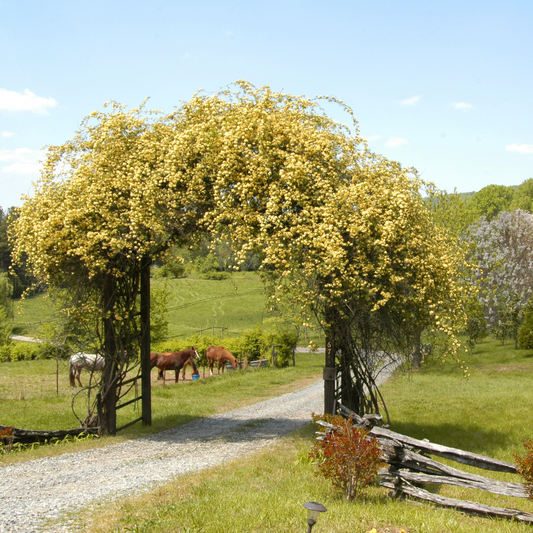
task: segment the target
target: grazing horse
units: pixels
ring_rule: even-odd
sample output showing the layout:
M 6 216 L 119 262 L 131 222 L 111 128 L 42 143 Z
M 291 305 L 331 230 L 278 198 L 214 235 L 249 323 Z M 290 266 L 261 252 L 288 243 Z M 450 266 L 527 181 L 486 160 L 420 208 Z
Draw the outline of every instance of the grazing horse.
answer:
M 175 370 L 175 382 L 179 382 L 179 372 L 183 367 L 185 363 L 188 359 L 194 360 L 194 359 L 198 360 L 199 356 L 194 346 L 189 349 L 183 350 L 179 352 L 155 353 L 156 352 L 150 354 L 150 365 L 152 369 L 155 365 L 159 370 L 158 379 L 164 378 L 164 370 Z
M 189 358 L 184 364 L 182 370 L 182 379 L 185 380 L 186 378 L 186 371 L 188 366 L 192 366 L 192 375 L 199 375 L 199 371 L 193 359 Z
M 218 375 L 222 366 L 222 373 L 225 369 L 225 363 L 229 361 L 233 369 L 237 369 L 239 366 L 237 359 L 224 347 L 220 346 L 210 346 L 206 351 L 206 355 L 209 368 L 210 371 L 210 375 L 213 375 L 213 367 L 215 362 L 219 363 L 218 364 Z
M 69 372 L 70 384 L 72 387 L 76 387 L 75 379 L 77 379 L 80 387 L 83 387 L 80 378 L 82 369 L 85 369 L 91 372 L 104 370 L 105 360 L 100 354 L 87 354 L 79 352 L 70 357 L 69 364 Z

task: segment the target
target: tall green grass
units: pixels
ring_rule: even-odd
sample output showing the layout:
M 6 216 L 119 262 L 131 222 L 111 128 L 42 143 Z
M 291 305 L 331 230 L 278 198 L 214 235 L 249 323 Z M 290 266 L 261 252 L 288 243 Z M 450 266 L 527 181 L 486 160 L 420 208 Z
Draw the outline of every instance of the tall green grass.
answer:
M 315 468 L 307 458 L 314 436 L 310 425 L 296 435 L 284 439 L 273 448 L 222 466 L 182 477 L 152 492 L 91 508 L 77 517 L 81 529 L 85 531 L 189 532 L 216 533 L 223 531 L 239 533 L 274 531 L 284 533 L 306 530 L 305 513 L 301 503 L 312 500 L 322 502 L 329 510 L 320 517 L 312 532 L 345 533 L 368 533 L 373 527 L 380 533 L 481 533 L 491 532 L 514 533 L 532 531 L 529 524 L 477 517 L 423 503 L 388 499 L 386 490 L 374 485 L 362 501 L 348 502 L 335 492 L 329 482 L 315 475 Z M 393 430 L 513 462 L 513 453 L 523 453 L 522 438 L 533 438 L 533 430 L 529 407 L 533 400 L 532 378 L 533 354 L 487 339 L 477 346 L 472 356 L 465 354 L 465 363 L 470 367 L 470 377 L 466 380 L 457 365 L 430 361 L 418 372 L 400 372 L 382 388 L 390 410 Z M 533 513 L 533 501 L 508 498 L 460 488 L 432 486 L 442 495 L 481 502 L 496 506 L 518 508 Z M 476 471 L 490 477 L 518 481 L 514 476 Z

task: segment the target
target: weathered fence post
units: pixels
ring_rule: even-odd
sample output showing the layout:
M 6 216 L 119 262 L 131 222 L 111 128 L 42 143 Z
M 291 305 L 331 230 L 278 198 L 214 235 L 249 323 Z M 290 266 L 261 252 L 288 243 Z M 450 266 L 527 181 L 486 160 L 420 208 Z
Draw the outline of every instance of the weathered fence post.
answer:
M 275 366 L 275 362 L 277 353 L 276 348 L 278 348 L 282 346 L 283 345 L 272 345 L 271 363 L 273 368 Z

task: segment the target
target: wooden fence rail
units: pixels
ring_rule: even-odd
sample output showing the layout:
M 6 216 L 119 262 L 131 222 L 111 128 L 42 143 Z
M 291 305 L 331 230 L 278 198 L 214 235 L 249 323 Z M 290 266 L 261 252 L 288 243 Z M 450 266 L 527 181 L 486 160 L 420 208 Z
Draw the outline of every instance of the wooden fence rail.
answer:
M 427 455 L 432 455 L 485 470 L 517 474 L 516 466 L 510 463 L 466 451 L 412 438 L 378 426 L 381 421 L 380 415 L 367 415 L 360 417 L 343 406 L 338 404 L 339 412 L 346 417 L 353 416 L 355 426 L 369 429 L 369 435 L 377 439 L 381 446 L 383 461 L 389 466 L 380 472 L 381 479 L 380 485 L 391 489 L 390 496 L 395 497 L 406 495 L 442 506 L 454 508 L 466 512 L 480 515 L 506 518 L 533 523 L 533 514 L 514 509 L 500 508 L 474 502 L 445 497 L 431 492 L 419 486 L 424 483 L 445 484 L 480 490 L 500 495 L 522 498 L 529 497 L 524 483 L 499 481 L 476 474 L 472 474 L 436 461 Z M 319 420 L 326 432 L 335 431 L 335 426 Z M 325 433 L 319 433 L 319 440 Z

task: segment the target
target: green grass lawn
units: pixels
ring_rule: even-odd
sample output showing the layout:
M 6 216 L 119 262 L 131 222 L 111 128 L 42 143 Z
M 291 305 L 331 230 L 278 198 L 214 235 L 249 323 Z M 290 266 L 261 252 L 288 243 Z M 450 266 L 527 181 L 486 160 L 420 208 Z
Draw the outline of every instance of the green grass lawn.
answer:
M 205 417 L 226 410 L 233 409 L 303 387 L 321 377 L 324 356 L 319 354 L 296 354 L 296 365 L 281 369 L 273 368 L 226 372 L 220 375 L 206 376 L 195 382 L 191 380 L 190 369 L 187 382 L 174 383 L 174 373 L 170 371 L 166 383 L 157 380 L 156 370 L 152 371 L 152 426 L 144 427 L 139 423 L 127 428 L 116 437 L 108 437 L 99 441 L 110 443 L 170 428 L 200 417 Z M 60 362 L 58 380 L 56 360 L 36 360 L 5 363 L 0 363 L 0 424 L 34 430 L 53 430 L 79 427 L 78 421 L 73 414 L 71 404 L 78 389 L 71 388 L 69 384 L 67 363 Z M 64 448 L 43 447 L 38 450 L 0 456 L 0 462 L 26 459 L 49 454 L 60 453 Z M 120 426 L 140 416 L 134 404 L 118 411 L 116 425 Z M 100 446 L 102 442 L 93 441 L 70 444 L 64 449 L 72 452 L 72 447 Z M 82 372 L 82 384 L 87 385 L 89 373 Z
M 168 306 L 169 336 L 190 335 L 202 329 L 226 327 L 231 331 L 243 331 L 262 323 L 269 316 L 267 312 L 267 302 L 262 281 L 256 272 L 236 272 L 227 280 L 204 280 L 192 277 L 165 280 L 160 278 L 152 279 L 152 287 L 157 288 L 165 285 L 171 296 Z M 40 294 L 16 303 L 14 325 L 17 333 L 38 336 L 42 325 L 53 318 L 50 313 L 50 301 L 46 294 Z
M 322 502 L 328 509 L 312 531 L 318 533 L 368 533 L 373 528 L 382 533 L 477 533 L 495 532 L 512 533 L 531 531 L 531 526 L 523 523 L 477 517 L 416 502 L 388 499 L 386 490 L 374 485 L 361 501 L 347 502 L 323 479 L 315 476 L 315 468 L 307 458 L 314 436 L 310 425 L 297 434 L 284 439 L 272 449 L 216 468 L 185 476 L 144 495 L 92 507 L 77 517 L 81 530 L 101 532 L 108 531 L 167 532 L 171 531 L 213 533 L 225 531 L 240 532 L 284 532 L 305 531 L 305 513 L 301 503 L 312 500 Z M 392 418 L 392 429 L 416 437 L 488 455 L 512 462 L 514 453 L 523 453 L 522 438 L 533 438 L 530 406 L 533 401 L 532 375 L 533 354 L 489 339 L 477 346 L 473 354 L 464 357 L 472 375 L 465 380 L 458 365 L 429 362 L 419 372 L 399 373 L 382 388 Z M 477 501 L 496 506 L 517 508 L 533 513 L 533 501 L 503 497 L 460 488 L 435 486 L 431 488 L 446 496 Z M 518 481 L 515 476 L 476 471 L 488 477 Z

